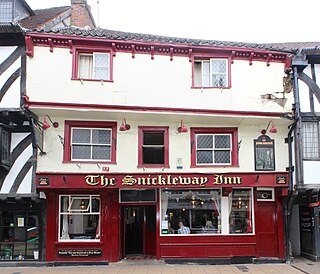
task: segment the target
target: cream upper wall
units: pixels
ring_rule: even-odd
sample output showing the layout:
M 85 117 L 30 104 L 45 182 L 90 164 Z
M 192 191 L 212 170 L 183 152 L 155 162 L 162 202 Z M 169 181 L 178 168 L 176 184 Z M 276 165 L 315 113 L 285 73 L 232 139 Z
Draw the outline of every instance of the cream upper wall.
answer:
M 117 134 L 116 164 L 101 164 L 100 166 L 95 163 L 81 163 L 79 168 L 76 162 L 72 163 L 63 163 L 63 148 L 58 135 L 64 136 L 64 118 L 54 117 L 50 117 L 55 121 L 59 122 L 60 126 L 56 128 L 51 127 L 45 131 L 44 141 L 44 150 L 47 154 L 38 156 L 37 172 L 101 172 L 103 167 L 109 167 L 111 172 L 201 172 L 208 173 L 213 172 L 217 173 L 236 172 L 254 172 L 254 145 L 253 140 L 259 136 L 262 128 L 261 125 L 227 125 L 238 127 L 238 140 L 242 142 L 239 151 L 239 167 L 211 167 L 191 168 L 191 158 L 190 129 L 188 133 L 177 133 L 177 123 L 165 121 L 161 123 L 157 122 L 144 120 L 141 115 L 141 120 L 134 121 L 130 120 L 131 130 L 123 132 L 117 130 Z M 146 168 L 145 170 L 137 167 L 138 163 L 138 126 L 169 126 L 169 162 L 170 168 L 160 169 L 162 168 Z M 276 171 L 285 172 L 288 162 L 287 144 L 284 143 L 284 138 L 287 133 L 287 126 L 278 126 L 278 134 L 268 134 L 275 142 Z M 193 127 L 212 127 L 213 124 L 188 123 L 188 128 Z M 183 169 L 176 169 L 177 158 L 182 158 Z M 214 126 L 219 127 L 226 125 L 215 123 Z M 118 122 L 117 129 L 120 127 Z
M 223 90 L 219 89 L 192 89 L 192 64 L 187 57 L 174 57 L 172 62 L 168 56 L 155 56 L 153 61 L 149 54 L 136 54 L 134 59 L 130 53 L 117 53 L 113 60 L 113 82 L 85 81 L 81 84 L 79 80 L 71 80 L 72 68 L 72 55 L 68 49 L 55 48 L 52 54 L 47 47 L 35 47 L 34 57 L 27 57 L 27 93 L 31 101 L 63 102 L 68 103 L 82 103 L 114 105 L 147 106 L 181 108 L 238 110 L 249 111 L 267 111 L 286 112 L 291 111 L 292 94 L 285 95 L 289 98 L 284 108 L 274 102 L 260 99 L 262 94 L 270 93 L 281 98 L 282 80 L 284 67 L 283 63 L 271 63 L 269 67 L 263 62 L 255 62 L 250 66 L 248 61 L 242 61 L 236 60 L 231 66 L 231 78 L 232 88 Z

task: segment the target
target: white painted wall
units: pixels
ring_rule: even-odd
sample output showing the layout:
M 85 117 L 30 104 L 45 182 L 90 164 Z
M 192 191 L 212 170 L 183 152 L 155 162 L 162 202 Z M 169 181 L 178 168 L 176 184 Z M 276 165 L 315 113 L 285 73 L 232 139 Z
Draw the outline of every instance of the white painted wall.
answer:
M 320 165 L 320 161 L 303 161 L 304 182 L 306 184 L 318 184 L 319 186 L 319 175 Z
M 75 80 L 71 81 L 72 65 L 72 55 L 68 49 L 55 48 L 52 54 L 47 47 L 35 47 L 34 58 L 28 57 L 27 62 L 28 75 L 27 84 L 27 91 L 31 101 L 36 101 L 84 103 L 115 105 L 146 106 L 181 108 L 238 110 L 249 111 L 266 111 L 287 112 L 292 110 L 292 94 L 285 94 L 289 99 L 284 108 L 276 103 L 260 99 L 262 94 L 270 93 L 278 97 L 283 96 L 277 92 L 282 92 L 282 81 L 284 65 L 280 63 L 271 63 L 269 67 L 263 62 L 255 62 L 250 66 L 248 61 L 242 61 L 236 60 L 231 66 L 232 88 L 223 90 L 219 89 L 192 89 L 192 64 L 187 57 L 174 57 L 172 62 L 169 56 L 155 56 L 154 61 L 149 54 L 136 54 L 134 59 L 130 53 L 117 53 L 113 60 L 113 83 L 94 81 L 86 81 L 82 82 Z
M 20 77 L 18 77 L 6 93 L 0 102 L 0 108 L 19 108 L 20 106 Z M 8 79 L 17 69 L 21 67 L 21 58 L 19 57 L 5 72 L 0 75 L 0 89 L 1 89 Z M 6 60 L 14 51 L 17 47 L 15 46 L 9 46 L 7 47 L 0 47 L 0 64 Z

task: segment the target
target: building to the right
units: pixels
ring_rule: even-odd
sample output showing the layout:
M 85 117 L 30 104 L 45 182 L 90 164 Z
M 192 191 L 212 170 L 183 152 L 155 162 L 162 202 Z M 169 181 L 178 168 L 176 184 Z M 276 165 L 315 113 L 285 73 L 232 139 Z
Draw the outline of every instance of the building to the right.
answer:
M 289 194 L 286 205 L 287 205 L 287 247 L 288 253 L 294 256 L 301 255 L 309 258 L 315 261 L 319 261 L 320 253 L 320 219 L 319 215 L 320 207 L 319 197 L 320 179 L 320 100 L 320 89 L 317 82 L 320 78 L 320 43 L 316 42 L 310 43 L 297 43 L 283 44 L 284 48 L 293 50 L 295 53 L 292 59 L 292 67 L 290 79 L 284 79 L 284 89 L 289 88 L 293 83 L 294 98 L 292 122 L 288 129 L 288 137 L 286 141 L 289 147 L 289 172 L 291 179 L 291 184 L 289 190 Z

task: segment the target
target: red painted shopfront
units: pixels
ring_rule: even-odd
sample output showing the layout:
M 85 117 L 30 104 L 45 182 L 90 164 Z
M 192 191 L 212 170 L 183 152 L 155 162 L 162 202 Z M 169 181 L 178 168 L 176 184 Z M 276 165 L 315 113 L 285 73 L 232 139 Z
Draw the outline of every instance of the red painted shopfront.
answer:
M 192 173 L 169 173 L 153 174 L 142 173 L 126 174 L 112 173 L 86 174 L 62 173 L 37 173 L 37 189 L 46 193 L 47 205 L 46 262 L 79 261 L 114 262 L 136 254 L 154 256 L 158 259 L 170 259 L 273 258 L 284 259 L 284 230 L 282 204 L 287 194 L 288 182 L 287 173 L 226 173 L 222 174 Z

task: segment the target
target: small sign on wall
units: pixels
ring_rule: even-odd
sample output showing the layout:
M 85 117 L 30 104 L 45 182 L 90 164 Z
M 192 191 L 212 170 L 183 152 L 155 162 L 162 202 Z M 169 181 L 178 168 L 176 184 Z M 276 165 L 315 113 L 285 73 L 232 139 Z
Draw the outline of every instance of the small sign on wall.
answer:
M 100 249 L 60 249 L 58 252 L 59 256 L 72 257 L 84 257 L 101 256 L 102 254 L 102 250 Z
M 270 139 L 271 138 L 266 135 L 260 135 L 257 140 L 256 138 L 254 141 L 255 161 L 255 170 L 258 171 L 274 171 L 275 169 L 275 163 L 274 140 Z

